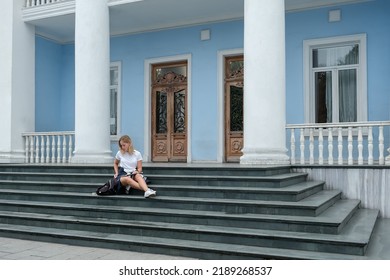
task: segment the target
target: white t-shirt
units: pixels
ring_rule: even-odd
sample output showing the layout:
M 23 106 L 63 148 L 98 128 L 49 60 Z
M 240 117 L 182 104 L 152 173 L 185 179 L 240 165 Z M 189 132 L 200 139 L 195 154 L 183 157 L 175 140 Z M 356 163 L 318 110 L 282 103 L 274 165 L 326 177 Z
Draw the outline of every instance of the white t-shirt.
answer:
M 119 167 L 125 168 L 124 169 L 126 173 L 132 173 L 136 169 L 138 160 L 139 161 L 142 160 L 142 156 L 140 152 L 136 150 L 135 149 L 133 154 L 131 154 L 127 152 L 123 153 L 120 151 L 118 151 L 115 157 L 118 161 L 119 159 Z

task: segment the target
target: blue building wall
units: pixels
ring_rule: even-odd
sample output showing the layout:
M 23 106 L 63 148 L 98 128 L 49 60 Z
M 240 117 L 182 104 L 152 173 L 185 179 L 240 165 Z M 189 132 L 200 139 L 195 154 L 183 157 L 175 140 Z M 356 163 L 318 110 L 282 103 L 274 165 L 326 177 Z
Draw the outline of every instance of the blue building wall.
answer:
M 348 5 L 286 14 L 286 59 L 287 63 L 286 67 L 287 75 L 287 123 L 304 123 L 303 68 L 303 41 L 305 40 L 363 33 L 367 34 L 368 108 L 368 121 L 383 120 L 388 120 L 389 112 L 389 98 L 390 86 L 387 80 L 385 73 L 389 73 L 390 67 L 390 58 L 389 54 L 390 46 L 390 33 L 388 27 L 390 23 L 390 1 L 386 0 L 377 0 L 373 2 L 368 2 L 352 5 Z M 335 9 L 341 9 L 342 20 L 338 22 L 328 22 L 328 12 Z
M 143 151 L 144 135 L 144 60 L 182 54 L 190 54 L 192 58 L 192 109 L 192 156 L 194 161 L 215 161 L 217 157 L 218 132 L 217 99 L 217 52 L 223 50 L 243 48 L 243 20 L 213 24 L 116 37 L 111 38 L 111 61 L 122 61 L 122 113 L 121 134 L 130 134 L 138 149 Z M 310 39 L 362 33 L 367 33 L 368 89 L 368 120 L 390 120 L 389 99 L 390 87 L 387 76 L 390 71 L 390 33 L 387 29 L 390 24 L 390 1 L 384 0 L 286 14 L 286 73 L 287 123 L 304 123 L 303 72 L 303 40 Z M 37 103 L 36 118 L 37 131 L 62 130 L 74 130 L 74 44 L 60 45 L 37 36 L 36 57 L 36 77 L 37 81 L 36 96 Z M 342 21 L 333 23 L 328 23 L 328 10 L 340 8 L 342 13 Z M 200 41 L 200 32 L 204 29 L 211 29 L 211 40 Z M 112 144 L 113 153 L 117 148 L 116 143 Z
M 58 125 L 60 122 L 61 114 L 59 110 L 61 102 L 62 62 L 62 46 L 51 41 L 49 41 L 40 37 L 36 37 L 36 59 L 37 59 L 35 68 L 36 82 L 36 105 L 35 118 L 36 122 L 35 126 L 37 131 L 52 131 L 59 130 Z

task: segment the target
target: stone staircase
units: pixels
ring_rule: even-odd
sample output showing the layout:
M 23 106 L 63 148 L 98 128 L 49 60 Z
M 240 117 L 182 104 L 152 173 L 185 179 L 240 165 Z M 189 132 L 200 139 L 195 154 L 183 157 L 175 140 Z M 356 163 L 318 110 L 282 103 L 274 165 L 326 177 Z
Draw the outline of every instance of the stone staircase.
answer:
M 135 191 L 129 195 L 102 197 L 91 195 L 96 189 L 112 176 L 112 166 L 69 166 L 9 165 L 1 164 L 0 169 L 0 236 L 51 242 L 181 256 L 203 259 L 365 259 L 365 252 L 380 211 L 360 208 L 360 201 L 341 199 L 340 191 L 324 189 L 325 182 L 308 181 L 305 174 L 291 172 L 289 167 L 246 167 L 234 165 L 208 166 L 202 167 L 182 165 L 152 165 L 144 167 L 144 172 L 152 182 L 151 187 L 157 190 L 158 197 L 145 200 L 141 193 Z

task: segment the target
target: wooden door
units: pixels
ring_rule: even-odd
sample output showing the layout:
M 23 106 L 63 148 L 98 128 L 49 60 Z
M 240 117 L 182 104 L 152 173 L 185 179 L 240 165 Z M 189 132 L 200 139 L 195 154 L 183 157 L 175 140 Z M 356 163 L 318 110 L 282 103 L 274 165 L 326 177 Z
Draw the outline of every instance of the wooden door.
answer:
M 187 62 L 179 62 L 179 63 L 160 65 L 155 65 L 151 68 L 153 72 L 152 95 L 152 161 L 157 162 L 187 162 L 187 75 Z
M 244 65 L 243 56 L 237 56 L 233 57 L 229 57 L 225 58 L 225 162 L 239 162 L 241 155 L 242 157 L 243 139 L 243 129 L 244 122 L 243 117 L 244 79 Z

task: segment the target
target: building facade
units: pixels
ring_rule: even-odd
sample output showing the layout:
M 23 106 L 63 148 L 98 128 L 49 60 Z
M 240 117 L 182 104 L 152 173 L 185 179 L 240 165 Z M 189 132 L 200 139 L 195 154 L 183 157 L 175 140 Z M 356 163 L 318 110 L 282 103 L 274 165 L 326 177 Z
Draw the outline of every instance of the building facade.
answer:
M 363 206 L 381 209 L 382 215 L 390 216 L 389 200 L 390 96 L 390 84 L 387 77 L 390 69 L 390 2 L 386 0 L 272 0 L 17 0 L 6 0 L 1 3 L 0 13 L 3 23 L 0 28 L 0 102 L 1 114 L 0 163 L 36 163 L 111 164 L 121 135 L 130 134 L 137 149 L 141 151 L 145 162 L 221 163 L 230 162 L 253 165 L 291 165 L 298 171 L 306 170 L 313 178 L 327 180 L 329 188 L 341 188 L 348 197 L 363 199 Z

